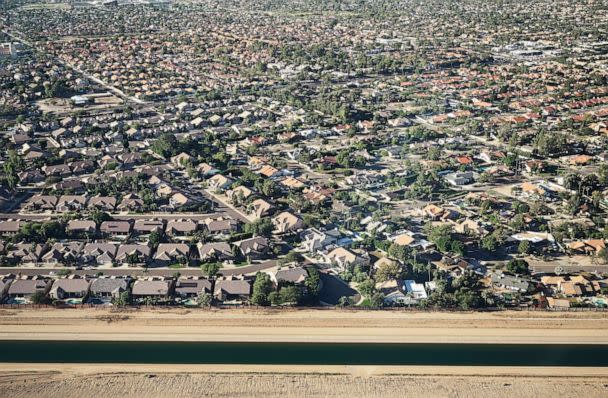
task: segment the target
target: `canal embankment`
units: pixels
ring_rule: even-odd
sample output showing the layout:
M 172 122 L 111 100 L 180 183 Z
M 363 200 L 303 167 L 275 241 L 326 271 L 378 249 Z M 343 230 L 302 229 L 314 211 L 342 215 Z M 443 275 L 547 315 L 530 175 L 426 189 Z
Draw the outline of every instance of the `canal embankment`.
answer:
M 118 311 L 110 309 L 56 309 L 22 310 L 0 310 L 0 340 L 136 341 L 261 342 L 356 343 L 419 343 L 510 344 L 608 344 L 608 313 L 600 312 L 563 313 L 506 311 L 493 313 L 475 312 L 446 313 L 442 312 L 351 311 L 329 310 L 205 310 L 161 309 Z

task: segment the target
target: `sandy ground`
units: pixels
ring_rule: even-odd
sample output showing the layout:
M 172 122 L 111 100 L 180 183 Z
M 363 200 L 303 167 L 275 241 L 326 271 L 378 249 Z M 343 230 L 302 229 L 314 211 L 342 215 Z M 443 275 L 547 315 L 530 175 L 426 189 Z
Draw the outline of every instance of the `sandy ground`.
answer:
M 107 309 L 74 309 L 14 310 L 0 310 L 0 339 L 55 340 L 112 340 L 179 341 L 324 342 L 467 343 L 567 343 L 608 344 L 608 313 L 592 312 L 568 313 L 529 312 L 465 313 L 374 311 L 359 312 L 338 310 L 258 310 L 250 309 L 228 310 L 186 310 L 180 309 L 115 311 Z
M 366 367 L 291 367 L 279 369 L 261 369 L 254 367 L 217 366 L 212 369 L 199 367 L 139 367 L 116 365 L 22 365 L 11 369 L 6 366 L 0 367 L 0 397 L 23 397 L 32 398 L 58 396 L 67 398 L 89 396 L 100 398 L 111 397 L 288 397 L 333 397 L 337 398 L 368 397 L 532 397 L 542 398 L 569 397 L 606 397 L 608 393 L 608 376 L 605 371 L 572 369 L 573 375 L 566 377 L 552 377 L 551 368 L 509 368 L 498 371 L 494 368 L 471 368 L 387 367 L 374 368 Z

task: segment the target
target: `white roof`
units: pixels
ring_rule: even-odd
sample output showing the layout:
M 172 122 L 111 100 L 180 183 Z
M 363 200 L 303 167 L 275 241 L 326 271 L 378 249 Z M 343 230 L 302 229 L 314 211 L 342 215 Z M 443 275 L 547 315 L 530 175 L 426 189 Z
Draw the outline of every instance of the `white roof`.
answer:
M 427 294 L 423 284 L 416 283 L 415 281 L 411 280 L 405 280 L 404 282 L 404 286 L 408 293 L 410 293 L 417 299 L 425 299 L 427 298 Z

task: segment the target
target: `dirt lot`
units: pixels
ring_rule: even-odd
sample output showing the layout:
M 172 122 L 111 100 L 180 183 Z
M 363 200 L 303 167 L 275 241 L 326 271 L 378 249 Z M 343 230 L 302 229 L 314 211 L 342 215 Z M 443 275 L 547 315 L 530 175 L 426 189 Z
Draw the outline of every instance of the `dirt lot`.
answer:
M 543 376 L 507 375 L 456 375 L 410 374 L 368 375 L 365 368 L 354 370 L 353 374 L 332 373 L 297 373 L 223 372 L 202 373 L 185 371 L 172 373 L 166 372 L 126 372 L 117 367 L 113 372 L 104 370 L 97 372 L 75 373 L 71 371 L 0 371 L 0 396 L 18 398 L 58 397 L 81 398 L 86 391 L 86 396 L 101 398 L 112 397 L 173 397 L 177 398 L 186 397 L 325 397 L 341 398 L 362 397 L 429 397 L 516 397 L 527 398 L 584 397 L 588 398 L 608 396 L 608 378 L 591 376 L 559 378 Z

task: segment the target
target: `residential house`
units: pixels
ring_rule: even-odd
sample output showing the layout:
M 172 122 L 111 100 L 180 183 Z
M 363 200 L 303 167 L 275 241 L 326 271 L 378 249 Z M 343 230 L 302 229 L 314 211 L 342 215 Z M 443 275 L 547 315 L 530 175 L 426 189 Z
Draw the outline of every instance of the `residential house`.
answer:
M 253 193 L 250 189 L 242 185 L 227 191 L 226 196 L 230 199 L 233 204 L 239 204 L 243 203 L 246 199 L 250 197 Z
M 424 285 L 416 282 L 412 280 L 404 280 L 404 286 L 408 296 L 409 296 L 415 300 L 420 300 L 428 298 Z
M 275 227 L 275 232 L 280 234 L 281 233 L 295 232 L 303 227 L 304 225 L 303 221 L 300 218 L 289 212 L 285 211 L 272 218 L 272 221 Z
M 84 160 L 80 161 L 75 161 L 70 163 L 69 165 L 74 175 L 77 175 L 89 173 L 95 170 L 95 163 L 89 160 Z
M 207 163 L 200 163 L 196 168 L 196 169 L 200 175 L 201 175 L 205 178 L 212 176 L 220 172 L 220 171 Z
M 115 299 L 118 299 L 122 293 L 128 291 L 130 279 L 119 277 L 100 277 L 92 280 L 90 286 L 89 293 L 90 291 L 90 300 L 95 299 L 104 302 L 109 302 Z
M 122 199 L 121 203 L 119 204 L 117 209 L 121 211 L 138 211 L 142 209 L 144 205 L 144 201 L 135 194 L 130 193 L 130 194 L 125 195 Z
M 17 234 L 23 224 L 20 220 L 8 220 L 4 221 L 0 221 L 0 235 L 4 236 L 8 236 Z
M 95 221 L 89 220 L 79 220 L 73 219 L 75 220 L 69 220 L 66 227 L 66 232 L 71 233 L 77 233 L 94 234 L 96 231 L 96 225 Z
M 524 197 L 537 198 L 537 199 L 544 198 L 550 195 L 550 191 L 544 186 L 540 184 L 535 184 L 528 182 L 523 182 L 519 187 L 521 191 L 521 195 Z
M 10 246 L 7 250 L 6 258 L 9 262 L 14 263 L 36 263 L 40 260 L 42 255 L 46 250 L 46 245 L 31 243 L 20 243 Z
M 161 220 L 147 220 L 137 219 L 134 223 L 132 232 L 137 235 L 147 235 L 153 232 L 161 232 L 165 230 L 164 222 Z
M 456 214 L 452 211 L 448 209 L 443 208 L 433 204 L 428 204 L 430 205 L 425 206 L 422 210 L 423 215 L 429 218 L 434 221 L 445 220 L 455 218 Z
M 302 232 L 301 239 L 301 247 L 309 253 L 314 254 L 325 249 L 330 246 L 335 245 L 340 237 L 340 232 L 336 229 L 326 231 L 322 231 L 316 228 L 310 228 Z
M 238 231 L 239 225 L 238 221 L 231 219 L 205 219 L 204 222 L 205 227 L 208 233 L 212 235 L 229 235 L 230 233 Z
M 233 180 L 221 174 L 216 174 L 207 180 L 207 186 L 211 189 L 215 190 L 224 191 L 230 188 L 230 187 L 234 182 Z
M 75 299 L 80 300 L 84 300 L 89 291 L 90 283 L 87 279 L 73 276 L 66 278 L 55 280 L 49 293 L 50 297 L 57 300 Z
M 153 278 L 149 279 L 139 279 L 134 282 L 132 288 L 132 301 L 137 304 L 157 303 L 166 303 L 171 301 L 171 297 L 173 293 L 174 284 L 172 280 L 158 279 Z
M 51 211 L 55 210 L 57 203 L 58 199 L 56 196 L 48 195 L 34 195 L 29 199 L 24 207 L 27 211 L 46 211 L 50 210 Z
M 11 283 L 8 290 L 6 302 L 9 303 L 13 303 L 24 304 L 31 303 L 32 297 L 37 294 L 47 295 L 52 285 L 51 279 L 35 276 L 37 277 L 24 277 L 16 279 Z
M 36 184 L 41 182 L 45 180 L 44 176 L 40 171 L 36 169 L 37 170 L 26 170 L 18 173 L 18 177 L 21 185 L 28 184 Z
M 174 209 L 178 209 L 184 206 L 190 205 L 193 201 L 181 192 L 177 192 L 172 195 L 169 199 L 169 206 Z
M 193 277 L 191 276 L 187 277 L 181 276 L 183 277 L 179 277 L 175 285 L 175 296 L 181 300 L 195 299 L 204 294 L 212 294 L 212 282 L 207 279 L 199 277 Z
M 126 236 L 130 233 L 131 227 L 131 223 L 128 221 L 103 221 L 100 226 L 100 231 L 104 234 L 115 237 L 119 236 L 121 237 Z
M 154 265 L 159 266 L 167 266 L 174 263 L 182 263 L 189 260 L 190 256 L 190 247 L 188 244 L 180 243 L 160 243 L 157 248 L 153 258 Z
M 112 243 L 89 243 L 84 246 L 83 251 L 83 261 L 87 263 L 95 263 L 100 265 L 105 264 L 109 264 L 114 261 L 117 250 L 117 245 Z
M 335 265 L 342 269 L 345 269 L 349 266 L 366 266 L 370 264 L 370 259 L 364 255 L 358 254 L 345 248 L 341 247 L 337 247 L 330 252 L 326 255 L 327 262 Z
M 190 220 L 185 220 L 173 219 L 168 221 L 165 230 L 166 234 L 170 236 L 185 236 L 192 235 L 197 230 L 198 226 L 197 222 Z
M 276 285 L 283 284 L 292 284 L 299 285 L 303 284 L 308 277 L 308 273 L 305 268 L 301 267 L 292 267 L 290 268 L 285 268 L 279 269 L 273 272 L 269 272 L 271 279 Z
M 56 207 L 56 210 L 59 212 L 79 211 L 84 209 L 86 204 L 87 200 L 86 196 L 82 195 L 63 195 L 59 197 Z
M 406 233 L 396 236 L 395 238 L 392 242 L 400 246 L 410 246 L 417 240 L 411 235 Z
M 233 253 L 231 248 L 229 244 L 225 242 L 218 242 L 202 243 L 200 241 L 197 245 L 200 261 L 206 261 L 210 260 L 217 261 L 224 261 L 229 260 L 233 258 Z
M 68 164 L 61 164 L 59 165 L 46 165 L 41 168 L 41 171 L 47 176 L 65 177 L 71 174 L 72 174 L 72 172 Z
M 263 166 L 258 170 L 256 172 L 261 175 L 270 178 L 277 178 L 282 176 L 283 174 L 277 169 L 267 164 Z
M 268 252 L 269 248 L 269 244 L 268 240 L 264 237 L 259 236 L 235 242 L 233 244 L 240 252 L 244 256 L 249 259 L 260 259 Z
M 123 244 L 118 246 L 117 252 L 115 257 L 115 261 L 118 262 L 130 264 L 135 264 L 146 263 L 150 258 L 152 250 L 147 244 Z
M 384 303 L 389 306 L 398 306 L 403 305 L 414 304 L 413 300 L 405 294 L 402 288 L 402 283 L 393 279 L 382 282 L 378 282 L 375 286 L 376 290 L 384 296 Z
M 465 172 L 455 172 L 444 175 L 444 179 L 452 185 L 457 186 L 465 185 L 470 184 L 474 182 L 476 177 L 476 173 L 469 171 Z
M 606 250 L 606 241 L 601 239 L 587 239 L 589 240 L 577 241 L 571 242 L 567 244 L 568 251 L 574 254 L 597 255 L 604 250 Z
M 250 214 L 254 215 L 258 219 L 263 217 L 269 215 L 274 208 L 275 207 L 264 199 L 257 199 L 253 201 L 248 205 Z
M 97 209 L 102 211 L 111 212 L 115 209 L 117 201 L 115 197 L 105 196 L 99 196 L 99 195 L 90 198 L 88 202 L 88 209 Z
M 473 220 L 468 218 L 458 222 L 454 222 L 454 231 L 461 234 L 471 235 L 478 236 L 485 236 L 488 232 L 481 224 L 479 221 Z
M 3 303 L 5 298 L 8 293 L 9 288 L 11 284 L 14 280 L 15 279 L 15 275 L 9 274 L 7 275 L 3 275 L 0 279 L 0 303 Z
M 214 297 L 218 300 L 226 304 L 229 303 L 241 303 L 249 300 L 251 293 L 251 282 L 242 278 L 238 279 L 234 277 L 226 277 L 215 280 Z
M 491 283 L 495 286 L 512 291 L 526 293 L 532 290 L 532 284 L 528 281 L 520 277 L 505 274 L 503 273 L 495 272 L 491 274 Z
M 50 264 L 61 264 L 70 265 L 77 264 L 80 260 L 84 244 L 81 242 L 58 242 L 52 245 L 50 250 L 43 255 L 41 261 Z
M 175 156 L 171 157 L 170 161 L 173 166 L 177 168 L 185 168 L 187 164 L 191 163 L 192 161 L 192 157 L 186 153 L 183 152 Z
M 391 259 L 387 257 L 381 257 L 376 261 L 374 262 L 373 267 L 374 270 L 377 270 L 383 267 L 390 266 L 399 266 L 400 264 L 395 260 Z

